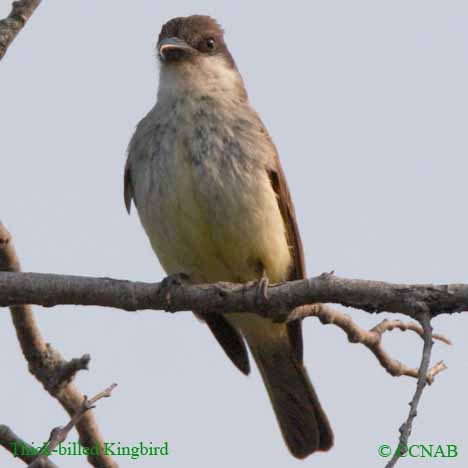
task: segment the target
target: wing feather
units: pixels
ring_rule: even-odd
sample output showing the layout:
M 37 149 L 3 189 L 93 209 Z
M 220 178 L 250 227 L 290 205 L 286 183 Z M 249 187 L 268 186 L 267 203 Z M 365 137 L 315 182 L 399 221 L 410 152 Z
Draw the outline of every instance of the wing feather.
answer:
M 134 194 L 132 182 L 131 177 L 131 172 L 130 168 L 129 159 L 128 159 L 125 167 L 124 176 L 124 199 L 127 212 L 130 214 L 132 201 L 134 198 Z
M 291 250 L 293 258 L 293 265 L 288 280 L 302 279 L 306 277 L 304 254 L 294 207 L 286 180 L 277 152 L 272 144 L 274 150 L 274 157 L 273 166 L 268 169 L 268 173 L 272 187 L 276 194 L 280 211 L 282 215 L 289 246 Z M 300 363 L 304 362 L 303 360 L 302 320 L 298 320 L 288 323 L 288 333 L 290 342 Z

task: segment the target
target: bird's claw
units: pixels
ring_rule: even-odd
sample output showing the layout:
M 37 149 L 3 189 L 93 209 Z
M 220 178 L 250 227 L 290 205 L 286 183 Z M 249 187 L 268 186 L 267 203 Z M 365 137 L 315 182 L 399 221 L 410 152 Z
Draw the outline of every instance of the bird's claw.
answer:
M 268 300 L 268 291 L 269 281 L 267 276 L 266 275 L 261 278 L 260 278 L 257 283 L 257 300 L 263 302 Z
M 190 277 L 184 273 L 179 273 L 175 274 L 169 275 L 162 280 L 159 286 L 158 295 L 164 294 L 164 297 L 168 307 L 169 309 L 171 305 L 172 294 L 174 291 L 174 289 L 185 284 L 189 281 Z

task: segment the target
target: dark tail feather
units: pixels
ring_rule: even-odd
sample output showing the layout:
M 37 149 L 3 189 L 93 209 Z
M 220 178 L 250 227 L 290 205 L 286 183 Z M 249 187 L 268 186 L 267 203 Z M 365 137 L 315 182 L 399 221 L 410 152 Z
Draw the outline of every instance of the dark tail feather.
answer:
M 216 339 L 232 362 L 240 371 L 246 375 L 250 374 L 250 368 L 247 350 L 244 340 L 239 331 L 230 324 L 222 315 L 212 314 L 207 314 L 203 317 Z
M 304 366 L 298 362 L 288 341 L 284 339 L 267 343 L 263 341 L 256 346 L 251 342 L 250 347 L 261 373 L 285 441 L 291 453 L 296 457 L 302 459 L 316 451 L 327 451 L 333 444 L 333 434 L 326 415 L 323 410 Z

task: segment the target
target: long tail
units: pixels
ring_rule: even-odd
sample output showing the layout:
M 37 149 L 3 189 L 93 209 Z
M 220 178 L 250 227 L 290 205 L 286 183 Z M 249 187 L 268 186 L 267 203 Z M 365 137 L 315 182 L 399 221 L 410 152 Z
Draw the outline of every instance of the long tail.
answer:
M 333 444 L 333 434 L 327 417 L 324 412 L 305 368 L 297 359 L 290 343 L 285 324 L 276 324 L 258 317 L 252 320 L 251 315 L 248 324 L 240 324 L 261 374 L 266 387 L 284 439 L 291 453 L 298 458 L 304 458 L 316 451 L 327 451 Z

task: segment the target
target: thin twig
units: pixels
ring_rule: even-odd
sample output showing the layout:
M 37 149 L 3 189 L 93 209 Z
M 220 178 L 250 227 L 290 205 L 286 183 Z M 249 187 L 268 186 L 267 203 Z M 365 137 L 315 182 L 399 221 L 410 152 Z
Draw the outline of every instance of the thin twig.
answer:
M 428 372 L 426 378 L 428 385 L 430 385 L 434 382 L 435 376 L 439 374 L 441 372 L 447 369 L 447 368 L 446 364 L 442 361 L 440 361 L 432 367 Z
M 21 30 L 41 2 L 41 0 L 19 0 L 13 2 L 10 14 L 4 19 L 0 21 L 0 60 L 2 59 L 10 45 Z
M 63 427 L 58 427 L 52 430 L 50 438 L 43 450 L 41 455 L 28 465 L 28 468 L 38 468 L 44 465 L 40 464 L 50 456 L 56 447 L 61 443 L 65 441 L 69 433 L 78 423 L 85 413 L 94 407 L 93 405 L 102 398 L 110 397 L 113 390 L 117 385 L 116 382 L 89 400 L 85 396 L 82 403 L 75 414 L 67 424 Z
M 400 434 L 398 447 L 394 452 L 391 460 L 387 463 L 386 468 L 393 468 L 401 456 L 403 456 L 407 451 L 408 441 L 411 434 L 413 421 L 417 414 L 418 405 L 427 382 L 427 377 L 433 343 L 431 320 L 430 314 L 426 310 L 421 313 L 419 318 L 424 331 L 424 343 L 421 363 L 419 369 L 419 375 L 416 386 L 416 390 L 411 402 L 410 403 L 410 410 L 406 420 L 399 429 Z
M 311 306 L 303 306 L 295 309 L 289 320 L 301 319 L 313 316 L 318 317 L 322 324 L 331 324 L 336 326 L 343 330 L 346 334 L 350 343 L 358 343 L 367 347 L 375 356 L 386 371 L 393 376 L 405 376 L 418 378 L 420 371 L 409 367 L 403 363 L 391 357 L 382 347 L 382 337 L 385 332 L 397 329 L 404 331 L 411 331 L 417 334 L 424 339 L 424 331 L 420 324 L 412 322 L 406 323 L 399 320 L 384 320 L 369 330 L 365 330 L 355 323 L 350 316 L 337 310 L 326 304 L 315 304 Z M 437 374 L 446 368 L 444 363 L 440 362 L 427 373 L 427 383 L 431 384 Z M 451 345 L 451 341 L 443 335 L 434 334 L 432 338 Z

